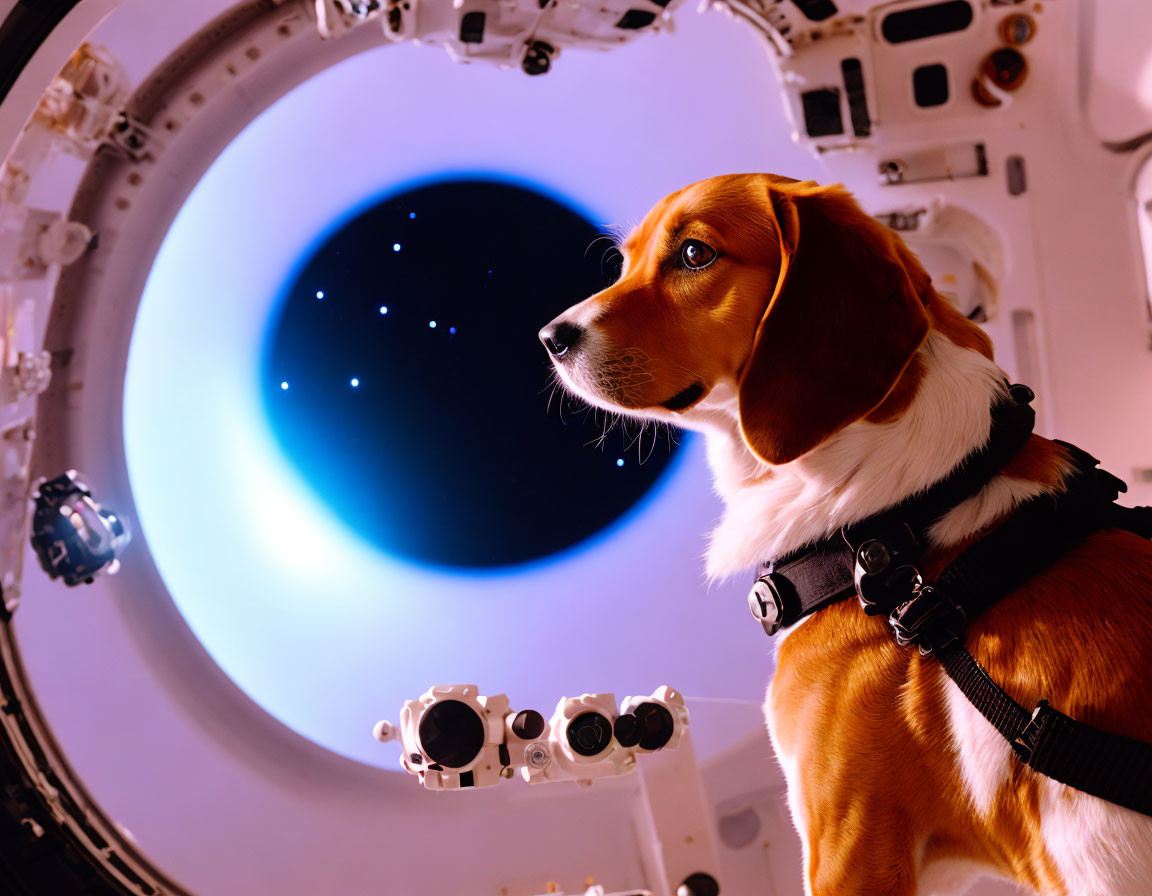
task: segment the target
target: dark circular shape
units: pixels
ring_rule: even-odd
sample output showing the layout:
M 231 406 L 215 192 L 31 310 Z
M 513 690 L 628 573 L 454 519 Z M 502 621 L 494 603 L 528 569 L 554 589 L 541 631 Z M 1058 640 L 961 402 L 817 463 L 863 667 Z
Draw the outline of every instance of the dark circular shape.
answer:
M 715 878 L 705 872 L 698 872 L 691 875 L 684 880 L 678 889 L 678 894 L 683 893 L 683 896 L 719 896 L 720 892 L 719 885 Z
M 611 724 L 605 716 L 597 712 L 587 711 L 573 718 L 567 727 L 567 739 L 573 751 L 582 756 L 590 757 L 599 754 L 610 745 L 613 733 Z
M 518 713 L 513 720 L 511 727 L 513 733 L 518 737 L 525 740 L 534 740 L 542 734 L 545 728 L 545 721 L 542 715 L 534 710 L 525 710 Z
M 749 806 L 737 812 L 722 816 L 718 819 L 717 826 L 719 836 L 722 843 L 726 846 L 733 849 L 739 849 L 747 846 L 754 842 L 761 830 L 761 822 L 759 814 L 753 807 Z
M 650 702 L 640 704 L 634 711 L 639 722 L 640 736 L 638 743 L 640 749 L 648 751 L 655 751 L 664 747 L 670 740 L 675 730 L 675 724 L 672 714 L 662 705 Z
M 448 768 L 461 768 L 475 759 L 483 746 L 485 733 L 483 721 L 473 708 L 459 700 L 445 700 L 435 703 L 424 712 L 418 727 L 419 742 L 424 752 L 436 763 Z
M 613 731 L 617 741 L 621 746 L 628 748 L 636 746 L 640 738 L 640 728 L 639 721 L 633 713 L 627 713 L 618 717 L 613 724 Z
M 547 73 L 550 69 L 554 48 L 550 45 L 542 41 L 533 41 L 528 47 L 522 62 L 522 70 L 529 75 L 538 75 Z
M 324 238 L 288 283 L 264 345 L 262 389 L 270 423 L 277 440 L 317 493 L 356 531 L 388 553 L 425 565 L 469 569 L 498 567 L 537 560 L 580 544 L 627 513 L 662 476 L 676 447 L 651 429 L 634 445 L 635 432 L 613 431 L 600 446 L 606 417 L 552 390 L 553 371 L 536 332 L 564 309 L 611 284 L 621 259 L 608 238 L 577 212 L 533 190 L 500 181 L 462 180 L 431 183 L 386 198 L 358 212 Z
M 1028 73 L 1028 66 L 1025 58 L 1017 49 L 1006 47 L 997 50 L 990 54 L 985 61 L 984 70 L 995 85 L 1005 90 L 1011 91 L 1017 89 L 1024 81 Z

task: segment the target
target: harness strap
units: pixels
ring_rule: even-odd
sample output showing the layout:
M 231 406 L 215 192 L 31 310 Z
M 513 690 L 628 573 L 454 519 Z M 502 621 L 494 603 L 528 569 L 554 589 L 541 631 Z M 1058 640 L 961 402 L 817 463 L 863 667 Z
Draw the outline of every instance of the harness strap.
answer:
M 1042 699 L 1031 713 L 1018 703 L 993 681 L 960 641 L 953 641 L 950 645 L 934 651 L 945 671 L 964 695 L 1007 740 L 1020 760 L 1035 771 L 1070 787 L 1152 817 L 1152 745 L 1079 722 L 1052 707 Z
M 1091 533 L 1109 528 L 1123 528 L 1134 522 L 1139 530 L 1152 522 L 1152 513 L 1147 509 L 1119 507 L 1113 503 L 1126 488 L 1122 481 L 1097 467 L 1098 460 L 1075 446 L 1060 441 L 1075 466 L 1059 495 L 1041 495 L 1021 504 L 1007 520 L 963 551 L 932 583 L 892 581 L 886 572 L 880 576 L 862 576 L 862 585 L 880 577 L 883 586 L 870 595 L 878 612 L 888 613 L 900 644 L 920 642 L 922 634 L 931 626 L 947 625 L 955 638 L 962 637 L 965 620 L 971 620 L 1009 594 L 1071 550 Z
M 1152 817 L 1152 745 L 1073 720 L 1043 700 L 1030 712 L 1003 690 L 965 647 L 964 634 L 967 622 L 1028 581 L 1093 532 L 1116 527 L 1152 539 L 1152 507 L 1125 508 L 1114 503 L 1127 486 L 1115 476 L 1097 468 L 1100 461 L 1075 446 L 1061 442 L 1075 466 L 1059 495 L 1041 495 L 1022 504 L 1006 521 L 963 551 L 932 583 L 924 583 L 917 568 L 929 525 L 989 481 L 1029 438 L 1033 420 L 1031 409 L 1020 411 L 1033 396 L 1027 387 L 1011 386 L 1010 400 L 994 409 L 990 441 L 939 484 L 912 499 L 767 566 L 754 585 L 748 603 L 768 634 L 854 592 L 868 614 L 886 614 L 900 645 L 916 644 L 923 654 L 934 654 L 960 691 L 1007 741 L 1020 760 L 1038 773 L 1121 806 Z
M 1152 745 L 1079 722 L 1042 701 L 1030 712 L 1003 690 L 969 652 L 964 643 L 964 624 L 1027 581 L 1094 532 L 1108 528 L 1129 529 L 1137 534 L 1152 531 L 1152 508 L 1123 508 L 1114 504 L 1125 483 L 1097 467 L 1098 460 L 1076 447 L 1062 442 L 1076 466 L 1063 494 L 1029 500 L 1006 522 L 964 551 L 931 585 L 917 585 L 913 597 L 893 610 L 890 620 L 900 644 L 918 643 L 922 653 L 935 655 L 960 691 L 1009 743 L 1020 760 L 1035 771 L 1081 791 L 1152 817 Z
M 939 516 L 982 488 L 1017 454 L 1031 436 L 1036 416 L 1029 403 L 1035 395 L 1026 385 L 1008 385 L 1006 398 L 992 408 L 988 442 L 965 458 L 946 477 L 924 491 L 820 541 L 766 562 L 749 596 L 749 606 L 769 636 L 827 605 L 851 596 L 862 586 L 854 574 L 855 559 L 861 545 L 871 540 L 880 540 L 893 552 L 897 561 L 904 556 L 918 558 L 926 531 Z M 873 614 L 890 612 L 891 608 L 871 607 L 861 592 L 866 611 Z

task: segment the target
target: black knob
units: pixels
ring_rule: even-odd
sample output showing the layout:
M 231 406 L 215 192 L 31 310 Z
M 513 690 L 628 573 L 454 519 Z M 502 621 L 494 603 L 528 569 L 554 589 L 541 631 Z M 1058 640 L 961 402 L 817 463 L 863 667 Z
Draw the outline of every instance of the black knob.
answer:
M 532 710 L 525 710 L 518 713 L 513 720 L 511 727 L 512 732 L 520 739 L 532 740 L 540 736 L 545 728 L 545 721 L 539 712 Z
M 702 872 L 697 872 L 686 878 L 677 890 L 677 896 L 719 896 L 720 890 L 718 883 L 712 875 Z
M 995 50 L 985 61 L 984 70 L 996 86 L 1002 89 L 1010 91 L 1017 89 L 1024 81 L 1028 73 L 1028 67 L 1025 57 L 1017 50 L 1010 47 Z
M 612 726 L 608 718 L 597 712 L 589 711 L 576 716 L 569 724 L 567 730 L 567 739 L 573 751 L 582 756 L 590 757 L 599 754 L 609 746 L 613 735 Z
M 672 715 L 664 706 L 651 702 L 641 704 L 633 711 L 639 723 L 640 735 L 638 745 L 642 750 L 653 751 L 661 749 L 668 743 L 675 731 L 675 723 Z
M 550 69 L 554 48 L 550 45 L 542 41 L 533 41 L 528 47 L 522 62 L 522 70 L 529 75 L 539 75 L 547 73 Z M 544 2 L 540 3 L 541 8 L 548 4 Z
M 1035 398 L 1035 393 L 1031 388 L 1024 384 L 1013 384 L 1009 386 L 1009 391 L 1012 398 L 1020 404 L 1030 404 Z
M 472 707 L 458 700 L 445 700 L 433 704 L 424 714 L 419 724 L 418 733 L 420 744 L 424 752 L 433 762 L 449 768 L 461 768 L 475 759 L 482 749 L 485 739 L 485 727 L 482 719 Z
M 636 716 L 630 712 L 618 717 L 614 723 L 613 728 L 616 739 L 621 746 L 628 748 L 636 746 L 640 739 L 640 723 Z

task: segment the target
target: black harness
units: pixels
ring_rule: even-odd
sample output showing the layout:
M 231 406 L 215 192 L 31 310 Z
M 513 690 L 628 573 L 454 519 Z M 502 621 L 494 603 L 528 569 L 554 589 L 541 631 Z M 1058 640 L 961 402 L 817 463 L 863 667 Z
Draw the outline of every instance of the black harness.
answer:
M 1093 532 L 1116 527 L 1152 539 L 1152 507 L 1125 508 L 1114 503 L 1127 485 L 1098 467 L 1099 461 L 1075 446 L 1061 442 L 1075 465 L 1062 494 L 1039 496 L 1023 503 L 1004 523 L 967 548 L 929 584 L 919 571 L 930 527 L 946 513 L 980 490 L 1018 453 L 1032 433 L 1035 417 L 1029 403 L 1035 396 L 1027 386 L 1012 385 L 1007 400 L 994 407 L 988 444 L 965 458 L 945 479 L 894 507 L 842 529 L 826 539 L 765 564 L 749 595 L 750 608 L 769 636 L 828 605 L 856 595 L 867 615 L 886 615 L 900 646 L 917 645 L 923 655 L 935 655 L 962 693 L 1007 740 L 1021 761 L 1038 772 L 1084 792 L 1152 817 L 1152 745 L 1101 730 L 1072 719 L 1043 700 L 1029 711 L 1000 688 L 965 648 L 964 632 L 967 622 L 1024 583 Z

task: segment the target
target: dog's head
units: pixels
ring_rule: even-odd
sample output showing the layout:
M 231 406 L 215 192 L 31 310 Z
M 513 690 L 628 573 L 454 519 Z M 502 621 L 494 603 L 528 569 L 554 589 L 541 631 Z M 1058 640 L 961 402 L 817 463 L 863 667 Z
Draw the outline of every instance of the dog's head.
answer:
M 846 190 L 766 175 L 732 175 L 701 181 L 663 199 L 623 243 L 624 267 L 616 284 L 567 310 L 539 332 L 562 380 L 571 390 L 592 404 L 640 417 L 670 420 L 692 427 L 695 410 L 708 408 L 710 394 L 734 391 L 740 431 L 751 450 L 762 460 L 778 465 L 797 458 L 849 424 L 872 413 L 893 390 L 930 329 L 929 305 L 936 300 L 928 275 L 897 235 L 861 210 Z

